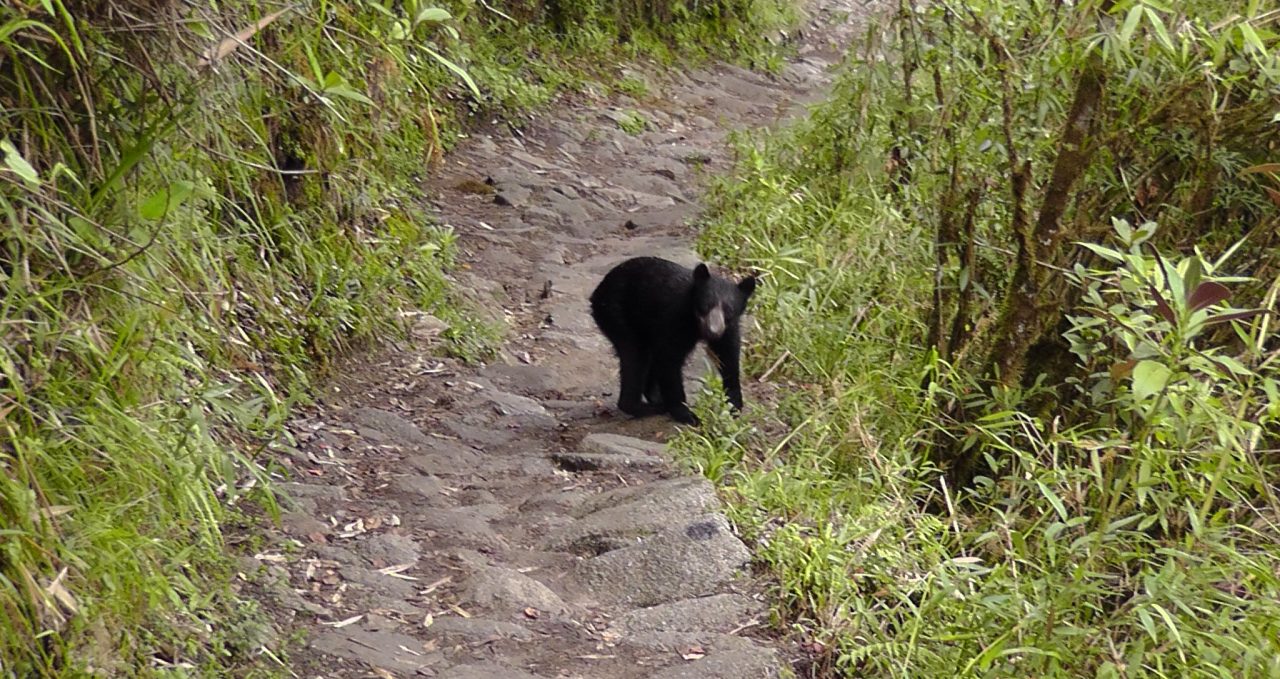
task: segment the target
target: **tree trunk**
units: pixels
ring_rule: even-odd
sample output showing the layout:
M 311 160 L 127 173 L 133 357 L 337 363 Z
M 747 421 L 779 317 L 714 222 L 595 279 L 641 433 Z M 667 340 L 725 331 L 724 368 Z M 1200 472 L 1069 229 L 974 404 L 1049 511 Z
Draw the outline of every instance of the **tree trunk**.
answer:
M 1090 62 L 1079 75 L 1071 109 L 1062 132 L 1059 150 L 1034 228 L 1025 228 L 1019 235 L 1019 248 L 1009 292 L 993 333 L 993 342 L 986 362 L 989 377 L 999 384 L 1008 385 L 1018 383 L 1025 365 L 1028 350 L 1054 328 L 1064 311 L 1060 304 L 1065 283 L 1059 273 L 1043 264 L 1059 265 L 1066 262 L 1066 253 L 1061 251 L 1063 242 L 1076 233 L 1064 233 L 1062 220 L 1070 200 L 1073 187 L 1088 167 L 1095 150 L 1087 141 L 1098 118 L 1103 91 L 1104 77 L 1099 64 Z

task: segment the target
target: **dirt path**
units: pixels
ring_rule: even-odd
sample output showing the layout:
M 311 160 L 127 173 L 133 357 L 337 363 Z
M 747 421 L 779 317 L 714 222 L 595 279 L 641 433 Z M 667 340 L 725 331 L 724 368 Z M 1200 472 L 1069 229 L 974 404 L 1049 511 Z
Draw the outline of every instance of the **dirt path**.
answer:
M 863 0 L 817 0 L 798 39 L 799 54 L 776 79 L 724 65 L 668 77 L 654 88 L 651 100 L 567 105 L 518 134 L 475 135 L 447 159 L 428 187 L 443 221 L 457 230 L 469 269 L 457 277 L 515 328 L 499 359 L 481 370 L 431 356 L 429 348 L 388 350 L 348 367 L 319 407 L 290 423 L 297 445 L 280 458 L 292 473 L 282 535 L 269 535 L 259 555 L 243 559 L 243 576 L 287 625 L 307 630 L 307 645 L 293 654 L 300 677 L 362 677 L 690 679 L 775 677 L 788 666 L 793 653 L 765 631 L 767 606 L 745 568 L 751 555 L 721 513 L 715 491 L 704 479 L 675 475 L 660 443 L 674 426 L 668 418 L 628 419 L 615 412 L 616 364 L 588 316 L 586 297 L 607 268 L 630 255 L 655 254 L 692 264 L 691 233 L 681 222 L 696 213 L 702 176 L 729 167 L 725 136 L 730 129 L 768 125 L 823 92 L 832 66 L 868 11 Z M 651 122 L 649 131 L 629 136 L 618 122 L 634 110 Z M 438 325 L 425 316 L 415 326 L 423 348 Z

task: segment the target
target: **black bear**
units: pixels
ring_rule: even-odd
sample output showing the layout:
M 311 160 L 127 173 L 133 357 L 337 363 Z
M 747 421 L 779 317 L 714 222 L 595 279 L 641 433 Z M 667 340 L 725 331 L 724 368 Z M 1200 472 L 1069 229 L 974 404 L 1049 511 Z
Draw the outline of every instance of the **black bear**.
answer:
M 754 275 L 737 283 L 711 274 L 706 265 L 699 263 L 693 270 L 657 257 L 640 257 L 621 262 L 606 275 L 590 297 L 592 315 L 597 325 L 612 344 L 620 362 L 619 410 L 637 416 L 667 412 L 678 422 L 697 425 L 697 419 L 686 404 L 682 374 L 685 361 L 700 340 L 705 341 L 717 362 L 728 398 L 735 411 L 743 407 L 739 370 L 740 340 L 739 320 L 757 283 Z

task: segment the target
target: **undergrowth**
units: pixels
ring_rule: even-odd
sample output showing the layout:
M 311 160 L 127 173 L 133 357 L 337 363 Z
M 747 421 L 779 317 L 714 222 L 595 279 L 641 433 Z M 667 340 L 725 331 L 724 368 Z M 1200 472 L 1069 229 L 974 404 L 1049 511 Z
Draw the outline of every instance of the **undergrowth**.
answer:
M 675 64 L 677 58 L 733 54 L 760 63 L 770 59 L 762 33 L 789 14 L 782 1 L 520 3 L 508 14 L 496 3 L 345 0 L 275 6 L 237 0 L 227 3 L 19 0 L 0 5 L 0 427 L 0 676 L 150 675 L 246 676 L 273 671 L 274 654 L 256 638 L 264 615 L 232 596 L 221 528 L 248 502 L 273 509 L 263 470 L 292 405 L 308 398 L 309 382 L 343 353 L 403 331 L 400 311 L 429 310 L 450 325 L 442 350 L 476 361 L 490 354 L 502 332 L 452 296 L 446 276 L 455 255 L 453 233 L 430 220 L 418 183 L 474 118 L 517 117 L 566 90 L 618 76 L 614 64 L 644 56 Z
M 1280 183 L 1275 10 L 1208 1 L 1170 7 L 1144 2 L 992 2 L 900 4 L 896 16 L 856 49 L 828 102 L 791 129 L 742 140 L 737 175 L 719 185 L 700 247 L 705 257 L 766 275 L 753 301 L 745 371 L 769 383 L 754 390 L 770 397 L 735 421 L 709 402 L 699 405 L 705 428 L 684 431 L 674 444 L 688 461 L 724 487 L 734 519 L 779 587 L 778 623 L 807 640 L 813 676 L 1258 677 L 1280 675 L 1280 506 L 1274 492 L 1280 424 L 1280 356 L 1274 334 L 1280 281 L 1274 247 Z M 1040 286 L 1035 314 L 1010 342 L 999 335 L 1029 285 Z M 1102 85 L 1087 119 L 1075 105 L 1093 81 Z M 1039 223 L 1061 228 L 1063 241 L 1029 239 Z M 971 461 L 968 476 L 950 473 L 958 454 Z M 1042 320 L 1048 329 L 1036 342 L 1023 342 Z M 1088 130 L 1081 143 L 1067 143 L 1073 130 Z

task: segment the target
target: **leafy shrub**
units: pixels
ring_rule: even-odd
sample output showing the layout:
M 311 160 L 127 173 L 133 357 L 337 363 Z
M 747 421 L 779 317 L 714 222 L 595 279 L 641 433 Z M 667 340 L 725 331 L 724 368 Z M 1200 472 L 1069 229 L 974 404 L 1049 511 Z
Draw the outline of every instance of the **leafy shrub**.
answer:
M 448 350 L 472 360 L 485 357 L 498 339 L 496 329 L 475 321 L 448 292 L 444 275 L 453 258 L 453 233 L 429 220 L 418 182 L 474 115 L 521 111 L 583 81 L 588 63 L 605 78 L 609 60 L 649 50 L 666 56 L 704 38 L 703 52 L 762 44 L 763 17 L 743 14 L 763 7 L 780 17 L 782 2 L 668 3 L 619 8 L 621 15 L 554 30 L 541 11 L 553 6 L 613 11 L 608 3 L 533 3 L 531 16 L 517 20 L 493 3 L 357 0 L 328 0 L 274 11 L 246 2 L 187 4 L 117 0 L 17 0 L 0 6 L 0 392 L 0 675 L 39 676 L 192 663 L 211 675 L 244 674 L 234 611 L 248 615 L 226 591 L 221 526 L 244 495 L 271 504 L 258 490 L 270 460 L 258 454 L 278 436 L 289 406 L 307 396 L 309 380 L 343 352 L 400 331 L 398 310 L 423 307 L 451 322 Z M 622 25 L 658 10 L 686 13 L 629 31 L 623 47 Z
M 682 436 L 677 444 L 736 500 L 734 517 L 778 578 L 781 621 L 809 635 L 819 676 L 1269 676 L 1280 671 L 1275 479 L 1276 306 L 1275 147 L 1276 38 L 1265 10 L 1205 1 L 1166 9 L 1151 3 L 900 3 L 894 21 L 857 48 L 828 101 L 789 131 L 762 134 L 742 144 L 737 177 L 720 185 L 701 245 L 705 256 L 764 271 L 747 358 L 749 372 L 769 378 L 757 391 L 785 394 L 775 409 Z

